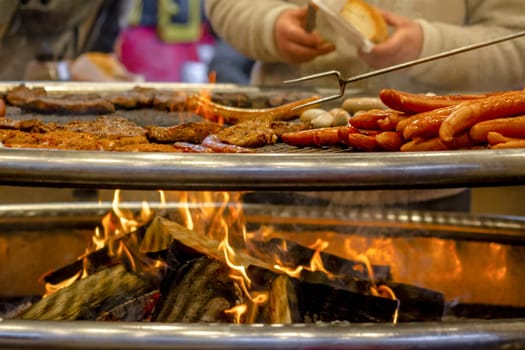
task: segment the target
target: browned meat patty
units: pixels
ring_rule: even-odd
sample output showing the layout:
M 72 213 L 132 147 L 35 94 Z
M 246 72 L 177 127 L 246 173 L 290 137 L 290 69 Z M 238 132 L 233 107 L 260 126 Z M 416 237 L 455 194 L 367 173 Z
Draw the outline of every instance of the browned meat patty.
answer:
M 130 109 L 149 108 L 153 106 L 154 97 L 156 90 L 152 88 L 135 87 L 132 90 L 120 93 L 115 94 L 111 94 L 105 97 L 108 101 L 112 103 L 117 109 Z
M 146 133 L 145 129 L 123 117 L 110 116 L 102 116 L 93 121 L 72 121 L 62 125 L 61 127 L 67 130 L 75 132 L 83 132 L 103 137 L 108 137 L 112 136 L 121 137 L 134 137 L 136 136 L 145 137 Z
M 44 88 L 29 88 L 23 85 L 14 88 L 7 92 L 6 99 L 8 104 L 13 105 L 11 106 L 21 107 L 26 104 L 28 100 L 33 98 L 46 96 L 47 94 Z
M 18 106 L 25 111 L 45 114 L 90 115 L 98 115 L 109 114 L 115 112 L 115 106 L 110 102 L 102 98 L 82 99 L 70 95 L 66 97 L 36 97 L 28 99 L 24 105 Z
M 114 112 L 115 108 L 113 104 L 97 95 L 93 94 L 66 95 L 62 96 L 55 95 L 51 96 L 42 88 L 29 88 L 25 86 L 19 86 L 8 92 L 6 98 L 9 104 L 20 108 L 25 111 L 46 114 L 66 114 L 81 115 L 92 114 L 96 115 L 103 114 L 109 114 Z
M 302 124 L 274 121 L 267 118 L 256 118 L 228 127 L 216 134 L 222 142 L 243 147 L 254 148 L 275 144 L 283 133 L 288 132 L 304 130 L 311 127 L 307 124 Z
M 151 126 L 147 127 L 147 136 L 150 141 L 158 143 L 164 143 L 187 142 L 196 144 L 200 144 L 208 135 L 218 133 L 223 128 L 218 124 L 207 122 L 191 122 L 172 127 L 163 127 Z
M 169 111 L 182 111 L 186 110 L 186 103 L 187 95 L 185 92 L 169 91 L 156 91 L 154 95 L 153 102 L 153 108 L 160 110 Z

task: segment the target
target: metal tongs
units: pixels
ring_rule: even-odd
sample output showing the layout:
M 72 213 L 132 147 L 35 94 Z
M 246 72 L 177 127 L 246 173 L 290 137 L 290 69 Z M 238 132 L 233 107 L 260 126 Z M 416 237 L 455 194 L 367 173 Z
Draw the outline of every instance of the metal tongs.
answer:
M 465 46 L 418 59 L 362 74 L 345 79 L 341 78 L 341 72 L 334 70 L 320 73 L 284 81 L 284 83 L 294 83 L 316 79 L 333 76 L 337 79 L 339 86 L 339 93 L 337 94 L 325 97 L 297 106 L 293 108 L 295 110 L 337 99 L 343 96 L 347 84 L 399 70 L 439 59 L 451 56 L 465 52 L 511 40 L 517 38 L 525 36 L 525 31 L 521 31 L 516 33 L 504 36 L 474 44 Z

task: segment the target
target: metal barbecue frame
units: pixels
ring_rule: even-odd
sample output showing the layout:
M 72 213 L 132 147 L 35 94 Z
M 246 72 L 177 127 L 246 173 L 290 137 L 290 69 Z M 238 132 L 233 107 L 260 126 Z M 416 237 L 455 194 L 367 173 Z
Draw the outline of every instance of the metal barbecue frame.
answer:
M 356 190 L 422 188 L 441 188 L 522 185 L 525 180 L 525 149 L 511 150 L 492 150 L 408 153 L 321 153 L 213 154 L 164 153 L 132 153 L 11 149 L 0 149 L 0 183 L 7 185 L 108 188 L 155 190 L 333 190 Z
M 525 150 L 483 150 L 418 153 L 291 152 L 272 152 L 257 154 L 204 154 L 128 153 L 0 149 L 0 181 L 4 185 L 109 188 L 132 189 L 205 190 L 355 190 L 500 186 L 521 185 L 525 183 Z M 0 348 L 53 349 L 304 349 L 366 349 L 377 348 L 402 349 L 525 349 L 525 319 L 402 324 L 395 325 L 375 324 L 251 325 L 185 324 L 70 322 L 0 320 Z M 84 83 L 25 83 L 30 86 L 45 86 L 48 91 L 60 93 L 119 91 L 129 89 L 136 85 L 152 87 L 195 90 L 205 88 L 236 92 L 261 92 L 257 87 L 241 87 L 233 85 L 203 86 L 176 84 L 122 83 L 109 84 Z M 13 82 L 0 84 L 0 93 L 21 83 Z
M 235 349 L 258 350 L 281 349 L 357 349 L 397 349 L 401 350 L 430 349 L 525 349 L 525 320 L 503 320 L 496 322 L 472 322 L 401 324 L 397 325 L 357 324 L 273 325 L 164 324 L 146 323 L 83 322 L 15 321 L 0 322 L 0 348 L 57 349 L 143 349 L 158 350 L 173 349 L 224 350 Z

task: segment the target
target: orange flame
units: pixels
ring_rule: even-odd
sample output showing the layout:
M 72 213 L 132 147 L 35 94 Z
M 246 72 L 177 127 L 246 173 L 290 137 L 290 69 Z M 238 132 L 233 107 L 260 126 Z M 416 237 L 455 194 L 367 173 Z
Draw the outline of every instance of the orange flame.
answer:
M 241 322 L 242 316 L 246 313 L 247 309 L 247 305 L 245 304 L 241 304 L 235 306 L 230 309 L 224 311 L 225 314 L 230 314 L 234 315 L 234 323 L 236 324 L 240 324 Z
M 82 271 L 78 271 L 76 274 L 56 284 L 46 283 L 45 286 L 45 294 L 41 298 L 45 298 L 56 292 L 61 289 L 69 286 L 78 280 L 79 280 L 82 274 Z
M 322 251 L 326 250 L 330 244 L 326 241 L 321 240 L 323 239 L 318 239 L 313 245 L 308 248 L 316 250 L 312 256 L 310 263 L 310 270 L 314 272 L 315 271 L 319 271 L 325 273 L 328 278 L 333 279 L 337 277 L 330 272 L 325 269 L 322 259 L 321 255 L 320 255 Z

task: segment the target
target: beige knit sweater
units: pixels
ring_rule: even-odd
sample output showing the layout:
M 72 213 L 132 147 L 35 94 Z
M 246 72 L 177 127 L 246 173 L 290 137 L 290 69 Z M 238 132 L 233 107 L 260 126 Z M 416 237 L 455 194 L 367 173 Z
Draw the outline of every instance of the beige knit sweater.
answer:
M 356 49 L 333 31 L 323 15 L 318 16 L 317 29 L 321 35 L 336 44 L 336 51 L 299 66 L 282 63 L 274 41 L 273 25 L 277 17 L 287 8 L 306 4 L 307 0 L 206 0 L 206 11 L 216 32 L 242 53 L 261 62 L 254 83 L 263 84 L 277 84 L 286 79 L 333 69 L 339 70 L 345 77 L 361 73 L 368 69 L 356 56 Z M 369 0 L 369 4 L 418 20 L 425 36 L 421 56 L 426 56 L 450 49 L 525 29 L 525 3 L 521 0 Z M 392 87 L 416 92 L 487 91 L 520 88 L 525 80 L 525 37 L 505 43 L 423 65 L 367 81 L 355 86 L 373 92 L 385 87 Z

